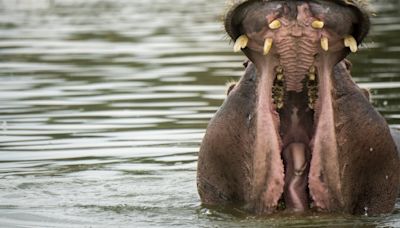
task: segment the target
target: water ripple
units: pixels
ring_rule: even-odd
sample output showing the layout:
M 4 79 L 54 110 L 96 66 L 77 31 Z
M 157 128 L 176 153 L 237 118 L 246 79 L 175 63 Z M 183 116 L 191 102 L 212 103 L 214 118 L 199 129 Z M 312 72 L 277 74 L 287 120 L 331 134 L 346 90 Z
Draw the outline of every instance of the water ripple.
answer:
M 112 226 L 131 227 L 199 226 L 203 227 L 268 226 L 321 226 L 330 224 L 337 219 L 345 226 L 353 226 L 357 224 L 395 226 L 399 224 L 399 214 L 376 218 L 305 218 L 261 220 L 243 217 L 242 213 L 213 210 L 205 211 L 200 207 L 195 185 L 197 152 L 207 124 L 225 97 L 225 82 L 239 77 L 243 72 L 243 55 L 231 53 L 231 45 L 224 34 L 220 17 L 224 9 L 224 1 L 188 0 L 152 0 L 142 1 L 120 0 L 0 0 L 0 74 L 2 85 L 0 92 L 0 223 L 7 227 L 108 227 Z M 359 53 L 350 57 L 354 64 L 353 77 L 363 87 L 371 89 L 374 103 L 394 127 L 400 125 L 400 102 L 399 97 L 400 81 L 399 4 L 397 0 L 374 1 L 374 6 L 378 16 L 373 19 L 373 29 Z

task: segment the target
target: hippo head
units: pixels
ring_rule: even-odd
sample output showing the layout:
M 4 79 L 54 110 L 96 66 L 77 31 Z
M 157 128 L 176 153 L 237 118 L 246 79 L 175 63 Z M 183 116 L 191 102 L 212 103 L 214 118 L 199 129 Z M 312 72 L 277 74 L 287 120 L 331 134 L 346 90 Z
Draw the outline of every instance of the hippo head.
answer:
M 390 212 L 393 208 L 398 191 L 399 175 L 399 161 L 396 148 L 385 120 L 373 108 L 364 92 L 352 80 L 350 74 L 350 63 L 343 59 L 351 52 L 356 52 L 359 45 L 367 34 L 370 26 L 368 5 L 365 0 L 249 0 L 245 1 L 233 1 L 225 18 L 225 29 L 234 42 L 234 51 L 242 51 L 249 58 L 245 73 L 238 83 L 230 87 L 228 97 L 209 124 L 200 149 L 197 180 L 200 197 L 204 205 L 235 205 L 256 214 L 268 214 L 285 210 L 297 212 L 312 210 L 358 214 L 363 213 L 377 214 Z

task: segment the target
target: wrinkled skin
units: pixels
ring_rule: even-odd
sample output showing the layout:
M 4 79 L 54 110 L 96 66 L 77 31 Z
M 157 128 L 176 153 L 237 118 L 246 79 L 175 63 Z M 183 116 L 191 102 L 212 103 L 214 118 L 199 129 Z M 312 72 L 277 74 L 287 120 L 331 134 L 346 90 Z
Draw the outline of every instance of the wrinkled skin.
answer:
M 354 83 L 350 74 L 350 63 L 344 59 L 350 49 L 343 44 L 344 37 L 351 35 L 359 44 L 369 31 L 369 19 L 363 4 L 358 1 L 273 1 L 243 1 L 235 5 L 228 13 L 225 23 L 226 30 L 233 40 L 244 34 L 248 37 L 248 43 L 242 50 L 250 60 L 243 76 L 237 84 L 230 87 L 228 97 L 209 124 L 199 154 L 197 184 L 201 200 L 206 205 L 231 205 L 243 208 L 254 214 L 263 215 L 285 210 L 291 212 L 304 212 L 310 210 L 356 214 L 376 214 L 389 213 L 393 210 L 400 180 L 399 172 L 400 164 L 395 143 L 385 120 L 371 105 L 367 94 Z M 324 28 L 315 28 L 310 25 L 317 19 L 325 22 Z M 271 49 L 266 54 L 264 42 L 268 39 L 274 40 Z M 320 43 L 324 36 L 329 39 L 329 51 Z M 282 25 L 271 30 L 269 24 L 278 19 Z M 284 96 L 276 96 L 276 86 L 284 88 Z M 278 66 L 283 69 L 284 79 L 279 78 Z M 316 79 L 307 78 L 314 67 Z M 317 83 L 317 92 L 311 92 L 312 83 Z

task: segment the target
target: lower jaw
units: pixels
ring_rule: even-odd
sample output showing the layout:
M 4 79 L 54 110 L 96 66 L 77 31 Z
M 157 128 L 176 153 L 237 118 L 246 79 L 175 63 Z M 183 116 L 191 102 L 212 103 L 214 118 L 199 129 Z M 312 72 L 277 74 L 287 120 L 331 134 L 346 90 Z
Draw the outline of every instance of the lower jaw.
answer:
M 310 78 L 305 76 L 303 92 L 285 92 L 292 95 L 285 95 L 283 99 L 279 100 L 273 92 L 273 84 L 276 84 L 276 72 L 273 73 L 275 80 L 271 81 L 271 76 L 266 77 L 261 73 L 262 80 L 270 81 L 259 84 L 271 86 L 271 93 L 266 93 L 267 97 L 262 97 L 262 92 L 259 99 L 267 99 L 267 103 L 259 102 L 260 111 L 269 111 L 275 124 L 274 128 L 277 138 L 279 155 L 271 156 L 271 162 L 274 162 L 273 158 L 276 157 L 275 161 L 282 164 L 275 164 L 270 166 L 270 172 L 274 175 L 275 183 L 267 183 L 267 185 L 276 185 L 277 189 L 281 188 L 280 194 L 276 193 L 275 197 L 269 197 L 266 203 L 269 205 L 277 205 L 276 210 L 286 210 L 292 212 L 302 212 L 312 209 L 325 210 L 329 209 L 329 197 L 325 180 L 320 179 L 321 168 L 320 153 L 320 146 L 315 146 L 315 142 L 320 140 L 318 128 L 325 126 L 326 122 L 331 122 L 331 113 L 321 112 L 327 106 L 321 103 L 326 100 L 326 95 L 331 99 L 329 91 L 321 91 L 322 88 L 328 90 L 330 81 L 330 75 L 316 74 L 315 79 L 317 92 L 310 93 L 307 87 Z M 319 72 L 331 72 L 326 70 L 326 66 L 316 66 Z M 293 114 L 294 108 L 303 116 L 297 119 Z M 331 133 L 328 138 L 329 143 L 334 144 Z M 326 78 L 319 81 L 322 75 Z M 282 171 L 284 175 L 277 175 Z M 310 98 L 310 94 L 316 96 Z M 330 123 L 327 126 L 334 127 Z M 268 106 L 261 107 L 263 104 Z M 281 181 L 276 182 L 277 178 Z
M 282 144 L 281 156 L 283 161 L 285 175 L 284 182 L 284 191 L 279 202 L 280 207 L 293 212 L 303 212 L 313 207 L 312 200 L 308 186 L 308 176 L 310 169 L 310 163 L 312 158 L 311 147 L 312 139 L 315 133 L 315 128 L 314 121 L 317 117 L 315 110 L 318 97 L 318 88 L 317 73 L 313 65 L 310 70 L 303 80 L 301 92 L 289 91 L 285 88 L 278 91 L 284 91 L 285 93 L 278 96 L 273 96 L 273 100 L 276 108 L 279 115 L 280 123 L 279 131 Z M 278 84 L 285 85 L 285 76 Z M 282 79 L 280 74 L 273 84 L 276 84 L 277 79 Z

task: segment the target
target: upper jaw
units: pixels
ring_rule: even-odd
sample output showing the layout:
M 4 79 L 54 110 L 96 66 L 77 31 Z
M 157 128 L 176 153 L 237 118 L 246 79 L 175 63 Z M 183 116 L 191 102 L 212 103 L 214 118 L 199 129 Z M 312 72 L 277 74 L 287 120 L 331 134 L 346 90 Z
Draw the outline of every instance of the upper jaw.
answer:
M 332 26 L 331 18 L 315 11 L 321 10 L 319 5 L 304 2 L 293 4 L 290 6 L 276 2 L 272 5 L 262 5 L 245 10 L 248 13 L 242 14 L 242 22 L 240 28 L 242 35 L 236 39 L 234 50 L 238 51 L 242 50 L 255 65 L 258 70 L 261 77 L 267 80 L 268 90 L 271 90 L 276 74 L 276 68 L 280 67 L 286 80 L 285 86 L 285 90 L 289 91 L 302 92 L 305 88 L 304 84 L 310 74 L 314 74 L 314 77 L 329 76 L 333 68 L 349 51 L 356 52 L 358 48 L 358 44 L 353 34 L 352 20 L 348 24 L 344 24 L 339 28 Z M 353 11 L 349 10 L 343 15 L 354 20 L 355 16 Z M 345 11 L 339 7 L 332 12 Z M 290 10 L 295 10 L 296 14 L 291 13 Z M 318 77 L 318 81 L 322 81 Z
M 355 37 L 357 42 L 361 43 L 362 41 L 367 35 L 370 29 L 370 17 L 374 14 L 367 0 L 320 0 L 321 4 L 335 4 L 347 7 L 354 11 L 357 17 L 357 21 L 355 25 L 356 29 L 352 35 Z M 240 36 L 240 28 L 237 26 L 241 24 L 243 17 L 243 10 L 248 7 L 257 2 L 253 0 L 227 0 L 227 10 L 224 17 L 224 23 L 225 29 L 228 35 L 234 40 Z M 269 4 L 273 4 L 283 2 L 287 2 L 284 0 L 265 0 L 262 2 Z
M 370 29 L 370 16 L 373 15 L 372 11 L 369 5 L 367 0 L 336 0 L 332 1 L 326 0 L 321 0 L 322 4 L 335 4 L 343 6 L 352 10 L 357 18 L 354 21 L 354 29 L 351 35 L 353 36 L 359 45 L 367 35 Z M 242 30 L 241 26 L 243 22 L 245 9 L 252 5 L 256 4 L 256 1 L 248 0 L 229 0 L 228 3 L 227 11 L 224 18 L 224 24 L 226 32 L 230 36 L 232 40 L 236 41 L 239 36 L 242 35 Z M 264 0 L 263 3 L 270 4 L 278 4 L 287 1 L 281 0 Z
M 283 68 L 285 75 L 288 80 L 286 84 L 288 91 L 301 92 L 304 88 L 303 82 L 312 68 L 317 68 L 318 77 L 324 74 L 326 76 L 330 75 L 334 66 L 339 62 L 350 52 L 356 52 L 365 33 L 360 32 L 366 29 L 358 29 L 357 23 L 368 27 L 369 21 L 362 18 L 364 8 L 356 8 L 358 1 L 346 1 L 347 7 L 336 5 L 332 6 L 332 1 L 320 3 L 301 1 L 303 2 L 268 1 L 258 2 L 246 1 L 241 4 L 236 5 L 228 14 L 226 21 L 227 33 L 235 40 L 234 49 L 235 53 L 242 50 L 255 65 L 260 75 L 268 80 L 268 84 L 272 89 L 274 71 L 277 66 Z M 337 0 L 338 5 L 345 3 Z

